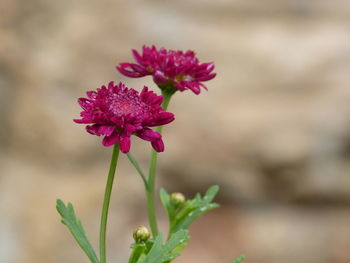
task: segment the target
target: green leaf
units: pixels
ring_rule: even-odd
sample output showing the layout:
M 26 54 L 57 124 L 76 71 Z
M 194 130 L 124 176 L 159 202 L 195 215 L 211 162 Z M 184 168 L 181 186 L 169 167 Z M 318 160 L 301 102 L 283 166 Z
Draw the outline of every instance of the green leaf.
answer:
M 155 240 L 153 245 L 151 249 L 147 255 L 143 258 L 140 257 L 137 263 L 162 263 L 169 262 L 181 254 L 178 253 L 178 248 L 183 246 L 183 244 L 188 242 L 189 238 L 187 230 L 180 230 L 172 235 L 168 241 L 163 245 L 163 235 L 159 234 Z
M 244 261 L 245 259 L 245 255 L 241 255 L 231 261 L 229 262 L 232 263 L 239 263 Z
M 160 191 L 160 198 L 163 205 L 168 215 L 169 222 L 172 222 L 176 214 L 176 209 L 177 209 L 171 201 L 170 195 L 168 193 L 165 189 L 161 188 Z
M 219 205 L 215 203 L 211 203 L 202 206 L 190 212 L 185 216 L 179 220 L 178 221 L 172 228 L 172 231 L 170 232 L 175 232 L 179 230 L 180 229 L 187 229 L 193 222 L 195 220 L 199 217 L 206 212 L 215 208 L 219 207 Z
M 219 206 L 218 204 L 212 202 L 219 190 L 219 188 L 216 184 L 208 189 L 206 193 L 202 199 L 200 193 L 196 194 L 195 198 L 191 200 L 186 201 L 186 202 L 179 212 L 177 211 L 169 205 L 169 195 L 165 191 L 165 190 L 161 192 L 161 198 L 164 206 L 167 211 L 169 216 L 170 226 L 170 234 L 178 231 L 181 229 L 187 229 L 193 222 L 195 220 L 206 212 L 215 208 Z
M 73 207 L 71 203 L 70 203 L 66 206 L 62 201 L 58 199 L 56 203 L 56 208 L 59 213 L 61 216 L 61 222 L 68 227 L 68 228 L 79 245 L 88 257 L 92 263 L 99 263 L 99 261 L 93 248 L 90 242 L 87 237 L 80 220 L 76 218 L 75 212 Z
M 128 151 L 127 156 L 129 160 L 135 168 L 143 181 L 146 188 L 147 190 L 148 186 L 148 183 L 146 178 L 140 166 L 134 156 L 129 152 Z
M 203 199 L 204 200 L 209 203 L 210 201 L 211 203 L 217 194 L 219 190 L 219 186 L 217 185 L 213 185 L 215 186 L 211 186 L 207 191 Z

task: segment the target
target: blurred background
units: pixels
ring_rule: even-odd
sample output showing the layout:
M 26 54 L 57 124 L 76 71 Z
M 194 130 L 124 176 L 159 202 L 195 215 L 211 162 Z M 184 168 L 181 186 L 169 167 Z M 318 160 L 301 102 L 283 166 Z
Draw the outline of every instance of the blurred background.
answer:
M 180 191 L 191 197 L 197 192 L 204 192 L 212 183 L 222 186 L 217 201 L 223 206 L 199 219 L 191 228 L 192 240 L 177 262 L 225 263 L 242 253 L 247 254 L 247 263 L 350 263 L 350 227 L 350 2 L 346 0 L 204 0 L 94 1 L 0 0 L 0 11 L 0 263 L 72 263 L 88 261 L 60 220 L 55 210 L 56 197 L 73 203 L 93 243 L 97 247 L 99 220 L 103 193 L 112 149 L 101 146 L 101 138 L 87 134 L 83 125 L 73 124 L 72 119 L 78 117 L 81 110 L 75 100 L 86 92 L 113 80 L 126 82 L 128 86 L 140 90 L 145 83 L 158 92 L 150 77 L 139 79 L 127 79 L 116 72 L 115 67 L 119 62 L 132 61 L 131 48 L 140 49 L 143 44 L 182 50 L 194 49 L 202 62 L 214 61 L 218 76 L 207 84 L 209 91 L 196 96 L 190 91 L 175 94 L 169 109 L 176 115 L 177 120 L 165 128 L 166 151 L 160 156 L 157 187 L 163 186 L 169 191 Z M 147 224 L 142 182 L 123 155 L 118 166 L 117 179 L 112 197 L 108 238 L 110 262 L 127 262 L 133 229 L 141 224 Z M 134 137 L 132 151 L 143 166 L 147 166 L 150 145 Z M 158 212 L 163 230 L 167 230 L 166 219 L 158 200 Z

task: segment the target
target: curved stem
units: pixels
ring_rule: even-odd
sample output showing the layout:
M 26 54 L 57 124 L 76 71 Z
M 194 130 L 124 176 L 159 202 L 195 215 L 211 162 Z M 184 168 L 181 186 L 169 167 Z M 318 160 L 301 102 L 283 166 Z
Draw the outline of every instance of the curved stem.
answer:
M 129 152 L 128 151 L 127 156 L 129 160 L 135 168 L 141 177 L 144 183 L 146 191 L 148 189 L 148 185 L 147 180 L 142 170 L 134 156 Z
M 115 143 L 113 150 L 112 158 L 111 160 L 110 167 L 105 190 L 103 205 L 101 218 L 100 231 L 100 237 L 99 241 L 100 249 L 100 263 L 106 263 L 106 232 L 108 213 L 110 200 L 114 177 L 116 169 L 119 153 L 119 145 Z
M 156 237 L 158 234 L 158 229 L 156 215 L 155 210 L 154 189 L 155 179 L 155 175 L 157 163 L 157 158 L 158 154 L 153 148 L 151 154 L 149 173 L 148 178 L 148 188 L 146 192 L 147 198 L 147 206 L 148 216 L 149 222 L 153 237 Z M 170 100 L 173 94 L 174 93 L 171 93 L 163 92 L 163 95 L 164 99 L 162 105 L 163 106 L 165 112 L 167 110 Z M 158 126 L 156 129 L 157 132 L 162 133 L 163 126 Z

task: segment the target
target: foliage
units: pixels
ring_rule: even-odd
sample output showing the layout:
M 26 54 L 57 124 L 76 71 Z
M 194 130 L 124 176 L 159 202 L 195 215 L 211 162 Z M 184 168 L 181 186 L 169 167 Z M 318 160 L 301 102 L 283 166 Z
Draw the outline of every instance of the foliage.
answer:
M 208 189 L 206 193 L 202 198 L 198 192 L 194 199 L 188 200 L 181 206 L 177 206 L 172 202 L 169 194 L 163 189 L 160 190 L 160 196 L 162 203 L 164 207 L 167 212 L 170 225 L 169 235 L 171 236 L 174 233 L 182 229 L 187 229 L 193 222 L 193 221 L 206 212 L 219 206 L 217 203 L 212 203 L 212 202 L 219 190 L 219 186 L 215 185 Z
M 175 258 L 180 255 L 179 251 L 183 248 L 184 244 L 188 243 L 189 239 L 188 230 L 180 230 L 173 234 L 167 242 L 163 245 L 163 235 L 161 234 L 158 235 L 155 240 L 144 242 L 136 243 L 132 246 L 133 252 L 131 257 L 128 263 L 164 263 L 172 261 Z
M 61 222 L 68 227 L 68 228 L 79 245 L 88 257 L 92 263 L 99 263 L 99 261 L 93 248 L 90 242 L 87 237 L 80 220 L 76 218 L 75 212 L 73 207 L 71 203 L 70 203 L 66 206 L 62 201 L 58 199 L 56 203 L 56 208 L 59 213 L 61 216 Z

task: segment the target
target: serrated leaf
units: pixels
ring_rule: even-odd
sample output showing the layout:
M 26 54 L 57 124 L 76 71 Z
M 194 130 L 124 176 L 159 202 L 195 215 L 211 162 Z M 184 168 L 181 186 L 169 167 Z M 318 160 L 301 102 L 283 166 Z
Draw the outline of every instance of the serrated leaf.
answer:
M 231 262 L 230 260 L 230 263 L 239 263 L 244 261 L 245 259 L 245 255 L 242 255 L 238 256 L 235 260 L 234 258 Z
M 93 248 L 90 242 L 87 237 L 80 220 L 76 218 L 75 212 L 73 207 L 71 203 L 70 203 L 66 206 L 62 201 L 58 199 L 56 203 L 56 208 L 58 212 L 61 216 L 61 222 L 68 227 L 68 228 L 79 245 L 88 257 L 92 263 L 99 263 L 99 261 Z
M 169 222 L 171 222 L 175 216 L 176 207 L 172 204 L 170 196 L 166 190 L 162 188 L 160 190 L 160 196 L 161 202 L 168 215 Z
M 215 208 L 219 207 L 219 205 L 215 203 L 211 203 L 196 209 L 189 213 L 181 220 L 179 220 L 177 224 L 173 226 L 172 231 L 173 232 L 175 232 L 179 230 L 180 229 L 187 229 L 193 222 L 196 219 L 206 212 Z
M 207 202 L 212 202 L 215 197 L 217 194 L 219 190 L 219 186 L 218 185 L 214 185 L 210 187 L 207 191 L 204 197 L 202 198 Z
M 176 213 L 172 219 L 169 215 L 170 223 L 170 234 L 178 231 L 181 229 L 187 229 L 193 222 L 196 219 L 206 212 L 219 206 L 219 205 L 215 203 L 211 203 L 215 197 L 219 190 L 219 188 L 216 184 L 208 189 L 206 193 L 202 198 L 198 192 L 192 200 L 188 200 L 182 208 L 181 210 Z M 167 209 L 169 208 L 166 206 L 164 207 Z M 164 190 L 163 195 L 165 191 Z
M 158 235 L 151 249 L 145 258 L 142 260 L 139 259 L 137 263 L 161 263 L 168 262 L 172 260 L 176 257 L 180 255 L 177 251 L 176 253 L 178 247 L 183 245 L 181 244 L 188 242 L 189 238 L 187 230 L 180 230 L 172 235 L 168 241 L 164 244 L 163 243 L 163 235 L 161 234 Z

